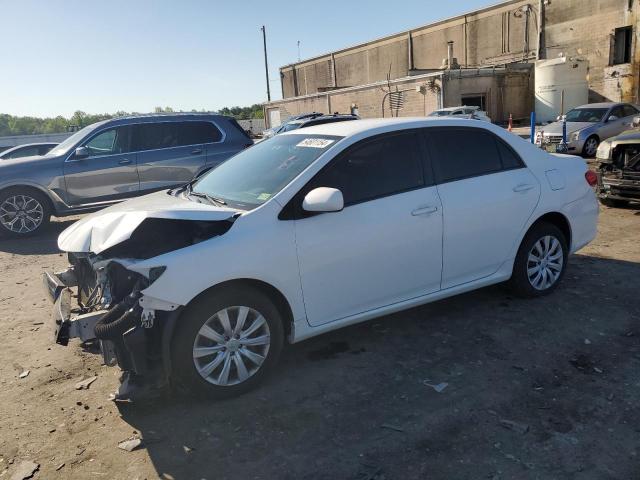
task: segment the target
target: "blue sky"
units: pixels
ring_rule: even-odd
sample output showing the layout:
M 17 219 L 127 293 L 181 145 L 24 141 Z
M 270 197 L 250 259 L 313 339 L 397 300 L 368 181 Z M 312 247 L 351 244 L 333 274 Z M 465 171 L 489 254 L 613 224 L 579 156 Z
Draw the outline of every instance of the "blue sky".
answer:
M 230 1 L 178 0 L 0 0 L 0 113 L 41 116 L 70 115 L 77 109 L 92 113 L 114 112 L 118 110 L 148 112 L 156 106 L 170 106 L 176 109 L 217 109 L 225 106 L 244 105 L 266 101 L 266 94 L 260 26 L 266 24 L 272 96 L 274 100 L 282 96 L 277 67 L 297 61 L 299 40 L 302 59 L 492 4 L 495 0 L 436 1 L 432 0 L 313 0 Z

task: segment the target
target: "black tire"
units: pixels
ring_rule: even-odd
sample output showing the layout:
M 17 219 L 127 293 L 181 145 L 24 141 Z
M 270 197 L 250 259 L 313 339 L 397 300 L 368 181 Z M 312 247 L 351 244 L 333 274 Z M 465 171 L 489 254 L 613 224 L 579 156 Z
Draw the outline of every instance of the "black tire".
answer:
M 6 226 L 4 220 L 10 218 L 6 213 L 4 217 L 0 216 L 0 233 L 4 236 L 10 238 L 23 238 L 37 234 L 44 230 L 49 225 L 51 214 L 51 208 L 49 199 L 45 195 L 34 189 L 28 188 L 15 187 L 6 189 L 0 193 L 0 206 L 13 197 L 22 197 L 35 200 L 40 206 L 42 210 L 40 223 L 32 230 L 22 232 L 14 231 Z M 0 210 L 1 215 L 5 212 Z
M 607 198 L 600 198 L 600 203 L 608 207 L 615 208 L 624 208 L 628 206 L 629 202 L 624 200 Z
M 217 399 L 234 397 L 255 388 L 275 367 L 284 342 L 283 318 L 275 304 L 261 291 L 250 286 L 231 285 L 217 288 L 189 305 L 178 321 L 172 344 L 172 382 L 183 389 L 200 396 Z M 261 315 L 266 320 L 270 342 L 262 363 L 253 374 L 240 383 L 224 386 L 211 383 L 214 379 L 207 380 L 198 372 L 194 358 L 194 346 L 201 328 L 217 313 L 227 308 L 237 306 L 248 307 Z M 239 369 L 230 359 L 235 375 L 239 377 Z M 217 376 L 219 371 L 217 366 L 211 375 Z M 214 360 L 213 355 L 204 361 Z M 234 356 L 230 349 L 229 355 Z M 256 366 L 247 361 L 252 367 Z
M 554 225 L 546 222 L 541 222 L 533 225 L 522 241 L 515 260 L 512 276 L 509 282 L 509 286 L 516 295 L 526 298 L 534 298 L 549 294 L 555 290 L 563 278 L 568 262 L 568 255 L 567 240 L 561 230 Z M 537 242 L 548 236 L 557 239 L 560 245 L 562 252 L 562 263 L 560 272 L 558 276 L 550 286 L 541 289 L 535 288 L 529 278 L 528 269 L 536 265 L 529 262 L 529 255 Z
M 595 157 L 597 149 L 598 146 L 600 142 L 598 137 L 596 135 L 592 135 L 586 139 L 583 147 L 582 156 L 584 157 L 591 158 Z M 588 151 L 588 147 L 591 140 L 591 142 L 595 141 L 595 149 L 591 152 Z

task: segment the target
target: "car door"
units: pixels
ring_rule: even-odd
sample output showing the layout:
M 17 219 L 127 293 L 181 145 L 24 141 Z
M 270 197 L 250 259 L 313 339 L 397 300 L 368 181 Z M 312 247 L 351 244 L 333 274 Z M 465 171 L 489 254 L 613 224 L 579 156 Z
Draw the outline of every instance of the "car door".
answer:
M 488 276 L 496 272 L 520 237 L 523 229 L 536 206 L 540 195 L 540 186 L 535 176 L 529 171 L 513 149 L 488 130 L 470 127 L 431 127 L 425 130 L 430 156 L 443 209 L 443 259 L 442 290 Z
M 151 191 L 174 187 L 188 182 L 206 166 L 206 154 L 204 144 L 197 142 L 197 122 L 183 121 L 162 121 L 164 122 L 142 123 L 134 126 L 133 133 L 133 144 L 138 152 L 138 168 L 141 191 Z
M 139 184 L 136 160 L 136 154 L 130 151 L 130 126 L 119 126 L 103 129 L 93 134 L 78 145 L 86 147 L 87 157 L 78 158 L 73 152 L 66 160 L 63 166 L 66 189 L 66 203 L 72 206 L 77 206 L 119 200 L 134 196 L 139 192 Z
M 317 187 L 336 187 L 343 193 L 345 205 L 343 211 L 303 216 L 295 220 L 296 242 L 305 307 L 309 323 L 314 326 L 345 318 L 439 290 L 441 273 L 442 225 L 441 206 L 432 178 L 424 168 L 419 134 L 412 132 L 386 134 L 360 142 L 341 154 L 323 169 L 292 201 L 301 205 L 304 194 Z
M 627 128 L 625 124 L 629 124 L 629 120 L 624 118 L 625 117 L 624 106 L 620 105 L 611 109 L 605 118 L 602 128 L 600 129 L 599 136 L 601 141 L 619 134 Z M 614 119 L 610 120 L 611 117 L 615 117 Z

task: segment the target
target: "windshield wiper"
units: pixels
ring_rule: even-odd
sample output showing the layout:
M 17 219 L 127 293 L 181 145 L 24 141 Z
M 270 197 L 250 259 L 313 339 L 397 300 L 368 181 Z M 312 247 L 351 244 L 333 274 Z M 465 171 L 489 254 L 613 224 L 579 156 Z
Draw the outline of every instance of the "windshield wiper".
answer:
M 213 204 L 217 204 L 222 206 L 226 205 L 226 201 L 222 199 L 211 196 L 205 193 L 200 192 L 196 192 L 188 188 L 188 193 L 187 191 L 188 196 L 193 196 L 195 197 L 204 199 Z

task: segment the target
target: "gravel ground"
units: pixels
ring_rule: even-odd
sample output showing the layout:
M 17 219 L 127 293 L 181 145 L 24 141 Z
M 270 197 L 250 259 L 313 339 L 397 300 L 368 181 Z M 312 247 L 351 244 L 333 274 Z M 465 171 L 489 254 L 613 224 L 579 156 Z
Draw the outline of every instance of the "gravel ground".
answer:
M 107 397 L 118 386 L 118 370 L 101 365 L 100 357 L 72 343 L 67 347 L 52 345 L 48 325 L 51 307 L 41 290 L 40 272 L 65 267 L 65 258 L 56 251 L 55 237 L 71 220 L 54 222 L 46 236 L 22 241 L 0 241 L 0 316 L 4 328 L 0 346 L 0 477 L 11 478 L 28 460 L 38 463 L 37 479 L 363 479 L 640 479 L 640 245 L 640 209 L 602 209 L 597 240 L 572 258 L 564 282 L 552 296 L 535 300 L 513 299 L 502 286 L 491 287 L 328 334 L 285 349 L 278 372 L 259 389 L 232 401 L 208 402 L 167 395 L 146 403 L 114 404 Z M 118 448 L 118 443 L 131 438 L 143 438 L 141 446 L 130 452 Z M 76 390 L 76 382 L 97 375 L 88 389 Z

